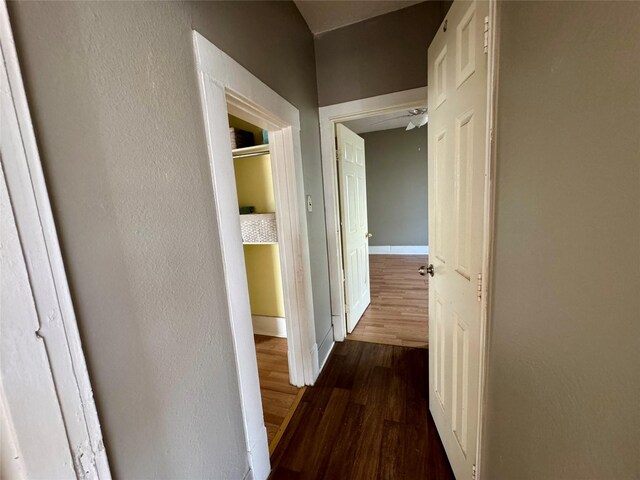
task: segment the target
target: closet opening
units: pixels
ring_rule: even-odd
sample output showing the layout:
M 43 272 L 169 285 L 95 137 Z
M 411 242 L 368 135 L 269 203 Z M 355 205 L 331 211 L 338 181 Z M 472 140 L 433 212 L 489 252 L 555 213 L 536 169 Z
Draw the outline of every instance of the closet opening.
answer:
M 234 115 L 229 115 L 229 129 L 236 185 L 243 251 L 251 312 L 251 319 L 258 371 L 264 423 L 266 427 L 270 454 L 272 454 L 304 392 L 304 388 L 293 385 L 290 377 L 287 320 L 281 264 L 281 253 L 276 218 L 283 213 L 276 209 L 275 190 L 268 132 Z
M 278 302 L 270 298 L 276 320 L 265 321 L 279 332 L 284 322 L 286 334 L 286 353 L 289 383 L 296 387 L 313 385 L 325 360 L 319 361 L 316 341 L 310 263 L 300 130 L 300 114 L 298 109 L 262 82 L 200 34 L 194 31 L 193 39 L 210 170 L 227 300 L 227 310 L 222 314 L 228 314 L 234 351 L 249 464 L 252 478 L 268 478 L 270 470 L 269 445 L 266 423 L 272 423 L 263 413 L 263 395 L 267 395 L 266 389 L 261 388 L 259 369 L 264 373 L 275 370 L 262 363 L 258 368 L 257 349 L 275 352 L 268 345 L 279 341 L 256 343 L 252 310 L 257 300 L 250 298 L 241 223 L 249 220 L 241 217 L 234 163 L 244 159 L 255 160 L 268 153 L 272 180 L 273 208 L 265 208 L 264 214 L 273 213 L 271 222 L 258 227 L 273 232 L 273 217 L 277 236 L 277 249 L 271 247 L 270 255 L 262 254 L 274 269 L 280 268 L 282 299 L 284 318 L 277 311 Z M 247 123 L 260 135 L 249 137 L 254 145 L 232 147 L 230 139 L 230 115 Z M 289 416 L 288 412 L 279 428 L 272 427 L 272 449 Z M 265 326 L 262 313 L 254 309 L 257 325 Z M 278 405 L 281 419 L 286 409 L 280 402 L 273 402 Z M 279 284 L 275 281 L 270 284 L 274 297 Z M 247 248 L 269 249 L 267 244 Z M 247 148 L 239 152 L 235 148 Z M 255 180 L 250 173 L 250 182 Z

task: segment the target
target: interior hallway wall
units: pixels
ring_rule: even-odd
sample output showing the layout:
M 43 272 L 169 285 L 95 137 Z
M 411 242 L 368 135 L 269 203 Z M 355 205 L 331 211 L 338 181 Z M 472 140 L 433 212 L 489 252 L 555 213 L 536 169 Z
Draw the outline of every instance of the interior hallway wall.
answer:
M 483 477 L 491 479 L 631 479 L 640 477 L 640 373 L 638 366 L 640 347 L 640 166 L 640 2 L 533 2 L 500 2 L 501 24 L 497 141 L 497 187 L 494 274 L 488 369 L 488 408 L 485 423 L 485 457 Z
M 416 5 L 334 30 L 316 35 L 315 44 L 319 105 L 323 106 L 421 87 L 427 85 L 427 50 L 452 2 L 431 0 Z
M 369 231 L 374 235 L 369 241 L 370 246 L 386 245 L 421 246 L 428 245 L 427 129 L 423 128 L 407 131 L 402 128 L 359 134 L 365 141 L 367 196 L 367 210 Z
M 308 217 L 317 338 L 330 331 L 330 308 L 321 180 L 318 117 L 313 37 L 292 2 L 174 2 L 9 2 L 9 10 L 48 187 L 114 478 L 244 478 L 248 467 L 216 219 L 191 36 L 193 27 L 300 109 L 305 191 L 313 196 L 315 210 Z

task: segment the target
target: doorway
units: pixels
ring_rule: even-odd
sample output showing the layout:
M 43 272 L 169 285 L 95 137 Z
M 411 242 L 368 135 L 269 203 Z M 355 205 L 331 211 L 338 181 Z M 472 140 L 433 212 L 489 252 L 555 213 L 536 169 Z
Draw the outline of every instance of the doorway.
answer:
M 300 139 L 300 117 L 297 109 L 197 32 L 193 32 L 194 45 L 215 206 L 229 310 L 221 313 L 229 315 L 237 369 L 242 411 L 250 466 L 253 478 L 267 478 L 270 472 L 269 445 L 263 410 L 244 249 L 242 238 L 236 178 L 229 126 L 229 114 L 241 119 L 268 133 L 268 147 L 271 164 L 279 260 L 286 327 L 289 382 L 296 387 L 314 384 L 319 372 L 318 353 L 315 336 L 310 273 L 310 266 L 304 196 Z
M 234 115 L 228 115 L 243 248 L 250 304 L 264 421 L 271 455 L 277 445 L 304 392 L 304 387 L 300 388 L 291 383 L 288 353 L 288 337 L 282 273 L 280 262 L 281 256 L 276 218 L 281 212 L 276 212 L 272 164 L 269 145 L 268 132 Z
M 428 286 L 426 278 L 419 275 L 420 267 L 428 264 L 427 175 L 427 157 L 426 106 L 412 108 L 336 123 L 336 136 L 339 197 L 346 311 L 347 339 L 394 345 L 426 348 L 428 344 Z
M 412 119 L 417 125 L 427 103 L 427 88 L 418 88 L 410 90 L 320 108 L 321 138 L 324 178 L 325 204 L 327 223 L 332 311 L 335 341 L 342 341 L 350 334 L 349 338 L 401 345 L 425 347 L 427 343 L 427 284 L 418 272 L 419 267 L 426 264 L 428 249 L 426 221 L 422 231 L 422 240 L 393 240 L 377 226 L 378 234 L 367 224 L 367 281 L 372 293 L 372 303 L 364 313 L 365 322 L 361 329 L 357 324 L 359 319 L 348 321 L 349 298 L 346 287 L 349 266 L 345 264 L 345 239 L 343 235 L 347 212 L 342 208 L 341 199 L 346 188 L 340 185 L 340 159 L 336 133 L 343 128 L 357 130 L 364 136 L 376 131 L 395 130 L 397 134 L 404 133 Z M 386 191 L 378 187 L 364 198 L 378 199 L 385 198 Z M 398 305 L 405 303 L 404 317 L 399 314 L 393 323 L 389 321 L 389 311 L 399 313 Z M 406 202 L 395 213 L 397 217 L 411 213 L 412 205 Z M 423 145 L 418 155 L 424 163 L 424 174 L 426 178 L 427 152 Z M 415 291 L 415 299 L 402 298 L 405 292 Z M 382 214 L 375 213 L 372 217 L 374 227 Z M 367 156 L 366 142 L 363 138 L 365 165 Z M 385 273 L 388 280 L 390 274 L 396 278 L 385 284 Z M 416 128 L 416 133 L 426 133 L 424 128 Z M 385 291 L 392 291 L 392 296 L 385 295 Z M 369 210 L 365 200 L 364 210 Z M 400 327 L 394 331 L 392 324 Z

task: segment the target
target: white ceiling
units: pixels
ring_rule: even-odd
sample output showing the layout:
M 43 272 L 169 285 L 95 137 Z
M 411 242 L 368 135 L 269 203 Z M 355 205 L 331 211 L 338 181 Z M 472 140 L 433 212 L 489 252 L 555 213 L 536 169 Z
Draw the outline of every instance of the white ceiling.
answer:
M 374 0 L 365 1 L 307 0 L 293 0 L 314 35 L 332 30 L 414 5 L 420 3 L 425 0 Z
M 400 118 L 396 118 L 404 115 L 408 115 L 408 110 L 403 110 L 390 113 L 344 122 L 342 123 L 349 129 L 358 134 L 376 131 L 387 130 L 399 128 L 406 128 L 411 118 L 407 116 Z

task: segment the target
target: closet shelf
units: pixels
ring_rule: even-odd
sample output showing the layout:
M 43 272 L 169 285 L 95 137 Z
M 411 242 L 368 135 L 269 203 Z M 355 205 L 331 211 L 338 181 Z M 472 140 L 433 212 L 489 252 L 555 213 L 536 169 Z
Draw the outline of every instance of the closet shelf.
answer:
M 233 158 L 241 158 L 257 156 L 265 155 L 269 154 L 269 144 L 259 145 L 253 146 L 234 149 L 232 151 Z

